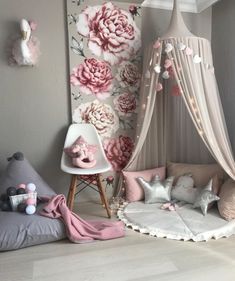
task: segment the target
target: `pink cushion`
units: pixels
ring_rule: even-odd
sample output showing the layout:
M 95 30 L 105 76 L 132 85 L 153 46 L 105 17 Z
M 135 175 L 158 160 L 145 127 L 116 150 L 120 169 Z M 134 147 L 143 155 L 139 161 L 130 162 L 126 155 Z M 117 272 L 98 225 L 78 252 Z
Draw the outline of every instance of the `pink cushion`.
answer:
M 153 178 L 152 177 L 158 174 L 161 180 L 164 180 L 166 175 L 166 168 L 164 167 L 158 167 L 160 168 L 148 169 L 150 170 L 136 171 L 132 172 L 124 171 L 122 172 L 123 174 L 125 185 L 126 195 L 126 199 L 128 202 L 132 202 L 139 201 L 144 199 L 144 193 L 143 189 L 139 184 L 137 180 L 138 177 L 142 177 L 144 180 L 149 181 Z
M 225 219 L 229 221 L 233 219 L 235 219 L 235 183 L 233 180 L 229 179 L 222 185 L 219 195 L 220 199 L 217 204 L 218 204 L 218 207 L 220 215 Z

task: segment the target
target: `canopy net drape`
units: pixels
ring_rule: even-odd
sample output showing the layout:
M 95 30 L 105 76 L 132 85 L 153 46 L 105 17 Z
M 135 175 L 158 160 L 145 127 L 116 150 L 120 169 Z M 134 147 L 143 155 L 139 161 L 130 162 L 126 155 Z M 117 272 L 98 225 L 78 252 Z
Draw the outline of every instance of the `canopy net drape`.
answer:
M 169 153 L 170 142 L 174 141 L 169 133 L 173 124 L 169 124 L 169 90 L 173 96 L 178 96 L 182 99 L 194 125 L 198 134 L 201 138 L 210 153 L 232 179 L 235 180 L 235 164 L 227 130 L 214 70 L 210 42 L 203 38 L 191 36 L 188 37 L 176 37 L 159 39 L 147 50 L 145 55 L 140 95 L 140 102 L 142 106 L 138 116 L 136 135 L 136 143 L 134 151 L 130 160 L 124 170 L 131 171 L 147 168 L 147 163 L 153 166 L 161 164 L 165 164 L 167 160 L 171 160 Z M 122 184 L 122 179 L 119 185 L 118 192 L 120 195 Z M 182 124 L 175 124 L 179 129 Z M 205 154 L 209 154 L 204 147 Z

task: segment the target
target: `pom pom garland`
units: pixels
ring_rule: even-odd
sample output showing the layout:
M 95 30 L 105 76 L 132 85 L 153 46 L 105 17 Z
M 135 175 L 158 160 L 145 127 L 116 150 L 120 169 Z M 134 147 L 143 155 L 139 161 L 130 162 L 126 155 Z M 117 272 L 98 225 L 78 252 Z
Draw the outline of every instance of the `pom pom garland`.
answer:
M 15 187 L 8 187 L 6 191 L 8 196 L 13 196 L 17 194 L 17 191 Z
M 25 212 L 27 206 L 26 203 L 20 203 L 19 205 L 18 203 L 17 210 L 20 212 Z
M 17 186 L 17 188 L 21 188 L 25 189 L 26 188 L 26 184 L 22 184 L 24 183 L 20 184 Z
M 35 192 L 36 188 L 36 185 L 33 183 L 29 183 L 26 185 L 26 189 L 28 193 Z
M 18 188 L 17 191 L 17 195 L 24 194 L 26 194 L 26 190 L 23 188 Z
M 29 198 L 26 200 L 26 204 L 29 205 L 36 205 L 36 200 L 33 198 Z
M 2 203 L 1 207 L 2 211 L 11 211 L 11 207 L 9 202 L 7 201 L 6 201 Z
M 36 207 L 33 205 L 28 205 L 25 210 L 26 214 L 31 215 L 35 213 L 36 211 Z
M 36 211 L 37 199 L 31 197 L 35 196 L 36 198 L 36 194 L 32 194 L 36 191 L 36 185 L 33 183 L 24 184 L 26 183 L 21 183 L 16 186 L 18 187 L 13 187 L 11 186 L 6 189 L 6 193 L 0 195 L 0 210 L 5 211 L 9 211 L 16 210 L 20 212 L 24 212 L 29 215 L 33 215 Z M 29 194 L 28 196 L 26 195 L 24 197 L 24 194 Z

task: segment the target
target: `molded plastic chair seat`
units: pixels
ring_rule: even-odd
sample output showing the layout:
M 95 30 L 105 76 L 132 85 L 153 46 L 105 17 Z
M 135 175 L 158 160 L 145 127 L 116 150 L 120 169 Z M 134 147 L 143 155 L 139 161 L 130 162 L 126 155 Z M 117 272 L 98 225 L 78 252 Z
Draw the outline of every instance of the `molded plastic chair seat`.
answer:
M 72 164 L 71 158 L 63 151 L 61 161 L 61 170 L 72 175 L 72 179 L 67 199 L 68 206 L 71 210 L 73 207 L 74 199 L 77 187 L 80 185 L 77 182 L 80 175 L 81 177 L 80 179 L 83 183 L 82 176 L 86 175 L 91 176 L 92 182 L 94 182 L 94 177 L 97 184 L 99 195 L 100 193 L 101 200 L 105 207 L 108 215 L 110 218 L 111 216 L 110 210 L 107 201 L 104 189 L 101 183 L 100 177 L 100 173 L 108 172 L 111 168 L 111 166 L 107 159 L 99 136 L 95 127 L 91 124 L 73 124 L 69 126 L 65 141 L 64 148 L 70 147 L 76 140 L 79 136 L 83 136 L 84 138 L 89 144 L 97 146 L 97 151 L 95 154 L 95 158 L 97 162 L 95 166 L 91 168 L 86 169 L 75 167 Z

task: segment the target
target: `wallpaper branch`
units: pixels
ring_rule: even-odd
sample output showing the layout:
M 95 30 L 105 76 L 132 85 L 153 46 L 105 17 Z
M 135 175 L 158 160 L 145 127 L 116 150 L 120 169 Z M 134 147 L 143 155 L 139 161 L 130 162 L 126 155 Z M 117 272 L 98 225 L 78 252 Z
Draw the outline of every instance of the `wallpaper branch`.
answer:
M 112 165 L 113 171 L 102 176 L 104 181 L 111 194 L 117 180 L 120 172 L 126 165 L 131 157 L 134 146 L 134 139 L 136 124 L 136 118 L 139 105 L 139 92 L 141 73 L 141 40 L 140 36 L 141 14 L 141 10 L 138 6 L 128 3 L 82 0 L 67 0 L 67 11 L 69 48 L 70 70 L 72 121 L 75 123 L 92 123 L 96 128 L 102 140 L 106 155 Z

